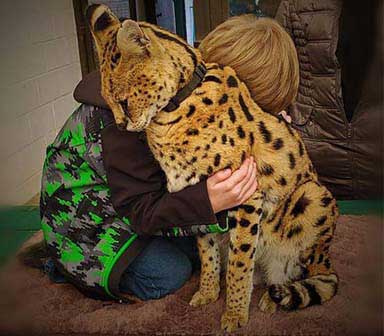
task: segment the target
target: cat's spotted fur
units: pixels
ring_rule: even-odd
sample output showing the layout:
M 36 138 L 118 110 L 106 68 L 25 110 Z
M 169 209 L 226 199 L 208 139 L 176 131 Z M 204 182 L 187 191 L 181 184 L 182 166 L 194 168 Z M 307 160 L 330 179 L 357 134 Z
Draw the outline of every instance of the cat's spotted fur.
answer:
M 278 307 L 288 310 L 296 309 L 325 302 L 335 295 L 338 281 L 335 273 L 331 266 L 328 252 L 334 231 L 338 212 L 335 200 L 327 189 L 319 183 L 302 141 L 296 132 L 282 120 L 263 112 L 251 98 L 246 86 L 240 82 L 233 69 L 207 63 L 207 74 L 199 87 L 172 112 L 162 110 L 178 90 L 187 84 L 197 64 L 202 62 L 199 52 L 175 35 L 147 23 L 138 23 L 128 20 L 122 24 L 104 5 L 94 5 L 88 9 L 88 17 L 99 55 L 102 78 L 102 93 L 114 113 L 117 124 L 130 131 L 141 131 L 145 129 L 149 145 L 167 176 L 169 192 L 174 192 L 200 181 L 219 170 L 228 167 L 236 170 L 246 157 L 253 155 L 257 163 L 259 189 L 249 200 L 229 213 L 230 245 L 227 274 L 227 307 L 222 319 L 222 328 L 231 331 L 247 323 L 249 304 L 253 285 L 252 278 L 255 262 L 264 272 L 269 287 L 261 299 L 259 306 L 264 311 L 273 313 Z M 191 300 L 192 305 L 202 305 L 216 300 L 219 295 L 219 280 L 220 270 L 218 242 L 214 233 L 197 239 L 202 265 L 200 287 Z

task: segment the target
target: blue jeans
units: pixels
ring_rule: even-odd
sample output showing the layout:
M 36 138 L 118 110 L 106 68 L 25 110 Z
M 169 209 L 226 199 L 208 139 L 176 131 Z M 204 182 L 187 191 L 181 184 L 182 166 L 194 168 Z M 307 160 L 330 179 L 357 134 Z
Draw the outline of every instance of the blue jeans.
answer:
M 190 277 L 194 268 L 199 267 L 199 259 L 195 237 L 166 238 L 162 237 L 156 237 L 134 260 L 123 274 L 120 283 L 120 291 L 133 294 L 143 300 L 158 299 L 172 293 L 183 286 Z

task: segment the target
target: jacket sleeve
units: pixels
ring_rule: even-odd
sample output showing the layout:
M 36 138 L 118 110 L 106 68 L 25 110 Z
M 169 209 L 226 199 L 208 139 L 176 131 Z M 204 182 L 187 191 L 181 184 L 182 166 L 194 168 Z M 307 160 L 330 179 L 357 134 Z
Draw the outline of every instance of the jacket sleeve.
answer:
M 114 124 L 105 128 L 102 133 L 103 151 L 103 158 L 107 176 L 107 180 L 111 191 L 111 200 L 114 207 L 119 216 L 125 216 L 129 219 L 134 230 L 140 235 L 151 235 L 161 229 L 168 229 L 174 227 L 188 227 L 193 225 L 212 224 L 217 223 L 217 219 L 212 209 L 208 196 L 206 180 L 175 193 L 169 193 L 166 188 L 166 178 L 164 173 L 150 151 L 142 134 L 118 130 Z

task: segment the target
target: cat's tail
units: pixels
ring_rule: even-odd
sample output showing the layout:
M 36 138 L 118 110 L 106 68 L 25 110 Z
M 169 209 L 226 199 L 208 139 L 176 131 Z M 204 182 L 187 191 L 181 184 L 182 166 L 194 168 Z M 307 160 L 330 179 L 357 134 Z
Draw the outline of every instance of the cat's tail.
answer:
M 271 285 L 268 290 L 269 296 L 271 300 L 283 309 L 288 310 L 292 310 L 301 309 L 310 306 L 324 303 L 332 298 L 337 292 L 339 279 L 331 264 L 329 256 L 329 250 L 333 235 L 335 219 L 331 227 L 322 228 L 322 233 L 317 243 L 300 255 L 300 260 L 302 268 L 301 278 L 286 284 L 278 285 Z
M 338 277 L 334 272 L 329 274 L 319 274 L 302 280 L 296 281 L 288 285 L 271 285 L 268 290 L 269 296 L 277 305 L 286 310 L 292 310 L 301 309 L 313 305 L 321 304 L 331 299 L 336 294 L 338 286 Z
M 338 287 L 338 278 L 331 265 L 328 255 L 328 248 L 322 244 L 305 257 L 304 267 L 301 279 L 284 285 L 271 285 L 268 290 L 269 296 L 277 305 L 286 310 L 292 310 L 301 309 L 310 306 L 323 303 L 329 300 L 336 294 Z

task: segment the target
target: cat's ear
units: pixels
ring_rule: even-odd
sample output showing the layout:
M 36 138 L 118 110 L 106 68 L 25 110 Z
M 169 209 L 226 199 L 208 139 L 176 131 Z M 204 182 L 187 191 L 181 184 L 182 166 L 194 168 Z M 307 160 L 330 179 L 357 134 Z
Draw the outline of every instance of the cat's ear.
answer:
M 138 23 L 132 20 L 125 20 L 122 25 L 117 34 L 117 46 L 122 54 L 127 56 L 140 55 L 146 53 L 151 43 L 149 39 L 144 32 L 140 27 Z
M 117 30 L 121 25 L 119 20 L 106 5 L 94 4 L 88 7 L 86 11 L 86 17 L 97 46 L 102 48 L 104 42 L 108 40 L 108 33 L 112 30 Z

